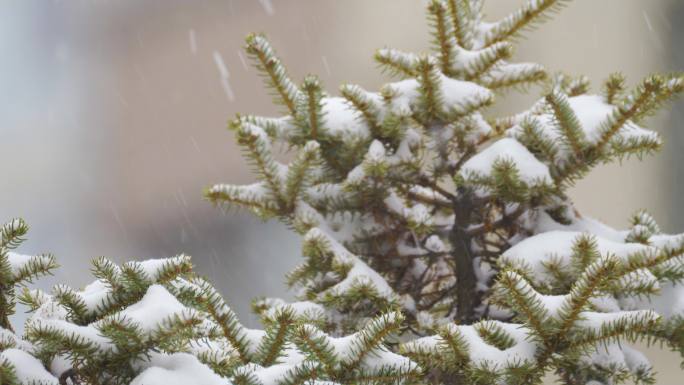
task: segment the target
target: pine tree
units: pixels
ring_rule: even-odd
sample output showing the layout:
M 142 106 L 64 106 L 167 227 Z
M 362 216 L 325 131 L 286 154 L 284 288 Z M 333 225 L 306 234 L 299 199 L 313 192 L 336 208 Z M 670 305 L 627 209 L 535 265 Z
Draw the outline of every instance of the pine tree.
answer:
M 235 314 L 209 282 L 193 273 L 190 257 L 182 255 L 173 258 L 128 262 L 120 266 L 103 257 L 93 260 L 92 272 L 96 280 L 80 291 L 59 284 L 49 293 L 24 287 L 18 296 L 14 291 L 4 293 L 2 310 L 9 310 L 17 300 L 30 308 L 33 313 L 26 323 L 24 339 L 13 333 L 10 324 L 0 327 L 0 383 L 4 385 L 55 385 L 59 384 L 118 385 L 194 384 L 201 385 L 264 384 L 395 383 L 419 379 L 420 372 L 417 364 L 390 351 L 385 342 L 397 344 L 393 336 L 399 333 L 404 319 L 400 312 L 389 312 L 375 317 L 355 333 L 339 338 L 326 333 L 320 321 L 323 309 L 312 304 L 283 305 L 272 311 L 261 310 L 264 330 L 249 329 L 242 325 Z M 11 282 L 26 283 L 18 277 L 32 277 L 51 271 L 56 265 L 50 256 L 29 257 L 3 252 L 2 263 L 15 273 Z M 27 227 L 21 220 L 14 220 L 3 227 L 3 246 L 17 246 Z
M 651 75 L 629 91 L 621 74 L 610 75 L 600 95 L 592 95 L 586 77 L 550 76 L 538 64 L 510 62 L 513 41 L 567 1 L 529 0 L 522 9 L 495 23 L 483 22 L 482 0 L 431 0 L 426 8 L 433 35 L 433 52 L 421 55 L 382 48 L 374 58 L 389 74 L 401 78 L 372 93 L 356 85 L 342 85 L 339 97 L 330 96 L 316 76 L 308 76 L 297 86 L 266 39 L 260 35 L 249 35 L 246 48 L 286 115 L 280 119 L 241 115 L 230 124 L 259 178 L 252 186 L 216 185 L 205 192 L 214 203 L 247 208 L 262 218 L 277 218 L 302 236 L 304 262 L 286 277 L 301 298 L 292 304 L 277 298 L 257 298 L 253 304 L 264 330 L 246 328 L 211 283 L 194 273 L 189 256 L 117 264 L 103 257 L 92 262 L 93 283 L 80 290 L 57 284 L 50 292 L 27 289 L 26 284 L 58 267 L 50 254 L 32 257 L 14 253 L 28 230 L 23 220 L 13 220 L 2 227 L 0 249 L 0 384 L 160 385 L 385 384 L 535 384 L 552 372 L 565 384 L 654 383 L 651 365 L 630 342 L 661 343 L 684 355 L 684 236 L 663 234 L 653 217 L 641 210 L 632 216 L 629 230 L 619 231 L 578 213 L 566 191 L 595 166 L 635 155 L 640 157 L 658 150 L 661 138 L 639 125 L 684 89 L 682 74 Z M 534 84 L 544 88 L 543 96 L 527 110 L 513 116 L 489 117 L 486 111 L 497 95 Z M 23 338 L 15 334 L 9 319 L 19 301 L 31 310 Z M 288 165 L 275 160 L 271 146 L 284 142 L 295 154 Z
M 400 79 L 373 93 L 350 83 L 340 87 L 338 96 L 329 95 L 315 76 L 310 75 L 297 87 L 263 35 L 249 35 L 246 47 L 286 116 L 277 119 L 240 114 L 231 125 L 259 180 L 249 186 L 217 184 L 205 193 L 213 203 L 247 208 L 262 218 L 277 218 L 303 236 L 304 262 L 287 277 L 305 304 L 323 306 L 325 331 L 340 335 L 358 330 L 369 318 L 398 310 L 404 317 L 400 330 L 403 342 L 392 348 L 420 365 L 423 375 L 421 382 L 470 384 L 489 383 L 537 383 L 547 372 L 555 372 L 566 384 L 611 383 L 629 378 L 646 383 L 653 381 L 650 365 L 637 350 L 624 343 L 640 340 L 665 343 L 684 354 L 682 308 L 676 304 L 683 295 L 683 237 L 663 234 L 645 211 L 635 214 L 631 230 L 621 232 L 579 214 L 566 194 L 569 187 L 597 165 L 652 153 L 661 146 L 659 135 L 639 125 L 684 89 L 682 74 L 650 75 L 629 91 L 621 74 L 610 75 L 600 94 L 591 94 L 587 77 L 551 76 L 538 64 L 509 62 L 516 38 L 568 2 L 529 0 L 521 9 L 494 24 L 483 21 L 481 0 L 429 0 L 427 12 L 432 34 L 432 53 L 414 54 L 387 48 L 377 51 L 375 59 L 387 73 Z M 544 94 L 531 108 L 513 116 L 491 117 L 485 112 L 497 95 L 539 83 Z M 283 143 L 296 154 L 288 165 L 274 160 L 273 143 Z M 261 300 L 256 308 L 263 312 L 283 308 L 282 300 Z

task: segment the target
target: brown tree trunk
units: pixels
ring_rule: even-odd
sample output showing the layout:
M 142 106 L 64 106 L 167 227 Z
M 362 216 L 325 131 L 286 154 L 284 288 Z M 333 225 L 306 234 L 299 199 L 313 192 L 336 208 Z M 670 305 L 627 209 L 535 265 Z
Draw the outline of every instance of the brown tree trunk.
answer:
M 10 323 L 9 318 L 9 313 L 8 315 L 9 310 L 8 291 L 5 286 L 0 286 L 0 327 L 13 332 L 14 331 Z
M 454 204 L 454 212 L 455 216 L 454 225 L 450 233 L 450 242 L 452 247 L 456 268 L 456 283 L 457 287 L 456 298 L 457 301 L 455 321 L 460 324 L 469 324 L 475 321 L 474 313 L 479 301 L 476 291 L 476 286 L 477 282 L 473 262 L 473 257 L 471 249 L 471 240 L 466 230 L 470 222 L 470 218 L 472 207 L 471 197 L 470 192 L 464 191 L 459 191 L 460 200 Z

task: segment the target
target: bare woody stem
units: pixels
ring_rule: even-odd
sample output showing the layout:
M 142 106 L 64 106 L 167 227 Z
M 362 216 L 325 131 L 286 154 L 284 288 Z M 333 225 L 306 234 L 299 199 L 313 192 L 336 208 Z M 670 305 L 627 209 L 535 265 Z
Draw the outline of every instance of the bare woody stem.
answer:
M 9 308 L 9 304 L 8 297 L 10 294 L 7 286 L 3 285 L 0 285 L 0 327 L 10 331 L 14 331 L 9 320 L 9 316 L 8 312 Z
M 449 235 L 449 240 L 451 244 L 456 267 L 456 312 L 455 321 L 460 324 L 471 324 L 475 319 L 475 308 L 479 302 L 476 295 L 476 277 L 473 264 L 473 256 L 471 248 L 471 238 L 466 229 L 469 223 L 472 206 L 471 193 L 464 189 L 460 189 L 459 194 L 459 199 L 454 204 L 454 212 L 455 216 L 454 225 Z

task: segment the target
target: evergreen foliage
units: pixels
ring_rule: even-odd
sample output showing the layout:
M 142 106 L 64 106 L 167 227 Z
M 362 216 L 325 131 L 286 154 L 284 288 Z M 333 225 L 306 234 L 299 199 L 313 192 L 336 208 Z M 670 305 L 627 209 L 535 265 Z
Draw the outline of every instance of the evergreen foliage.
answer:
M 259 298 L 252 303 L 264 330 L 246 328 L 212 284 L 193 273 L 189 256 L 117 264 L 103 257 L 92 262 L 93 283 L 80 290 L 57 284 L 50 293 L 26 288 L 26 284 L 58 267 L 50 255 L 31 257 L 13 253 L 28 229 L 20 219 L 2 226 L 0 249 L 0 384 L 168 385 L 175 384 L 538 384 L 547 373 L 555 373 L 563 384 L 654 383 L 652 366 L 630 342 L 661 343 L 684 355 L 684 236 L 663 234 L 653 217 L 641 210 L 632 216 L 629 230 L 619 231 L 579 214 L 566 194 L 569 186 L 599 164 L 654 152 L 661 145 L 659 136 L 639 125 L 684 89 L 682 74 L 650 75 L 629 92 L 623 75 L 611 74 L 599 95 L 592 95 L 586 77 L 550 76 L 536 63 L 510 63 L 513 41 L 567 1 L 529 0 L 522 9 L 495 23 L 483 22 L 482 0 L 431 0 L 426 8 L 433 35 L 431 54 L 413 54 L 387 48 L 378 51 L 374 58 L 388 74 L 401 78 L 372 93 L 354 84 L 342 85 L 339 97 L 330 96 L 316 76 L 308 76 L 297 86 L 263 35 L 249 35 L 246 48 L 286 116 L 279 118 L 240 115 L 230 125 L 259 179 L 249 186 L 218 184 L 206 190 L 206 197 L 217 204 L 244 207 L 262 218 L 277 218 L 302 236 L 304 260 L 286 279 L 301 298 L 292 304 L 276 298 Z M 545 94 L 527 110 L 513 116 L 489 117 L 485 111 L 500 93 L 532 84 L 542 84 Z M 32 311 L 22 338 L 15 334 L 9 321 L 18 300 Z M 276 142 L 286 144 L 295 154 L 288 165 L 275 160 L 272 148 Z
M 399 331 L 404 342 L 392 348 L 420 365 L 425 383 L 537 383 L 547 372 L 555 372 L 566 383 L 612 383 L 626 379 L 651 382 L 650 365 L 624 341 L 664 342 L 681 351 L 681 306 L 675 304 L 681 294 L 682 237 L 662 234 L 652 218 L 644 211 L 634 215 L 632 230 L 618 231 L 577 213 L 565 191 L 597 165 L 653 152 L 660 147 L 660 136 L 639 125 L 684 89 L 682 74 L 650 75 L 630 91 L 622 74 L 612 74 L 603 86 L 602 95 L 592 95 L 587 77 L 549 76 L 539 64 L 510 62 L 514 40 L 568 2 L 530 0 L 520 10 L 493 24 L 482 21 L 482 1 L 429 0 L 426 10 L 432 33 L 432 53 L 413 54 L 389 48 L 379 50 L 374 57 L 386 73 L 401 80 L 384 85 L 377 94 L 356 85 L 342 85 L 339 98 L 325 93 L 318 79 L 308 76 L 299 90 L 299 103 L 287 103 L 294 91 L 277 93 L 278 103 L 294 106 L 280 119 L 239 115 L 230 125 L 241 139 L 247 134 L 265 145 L 245 147 L 260 180 L 251 186 L 215 185 L 205 193 L 216 204 L 248 208 L 263 218 L 277 217 L 304 237 L 304 262 L 287 277 L 303 300 L 324 307 L 326 331 L 342 335 L 358 330 L 367 318 L 398 310 L 405 316 Z M 537 83 L 545 93 L 531 108 L 513 116 L 490 118 L 485 111 L 502 92 Z M 279 68 L 267 69 L 261 62 L 281 63 L 272 48 L 263 42 L 265 59 L 256 60 L 271 88 L 287 90 L 294 82 Z M 289 165 L 273 161 L 271 143 L 284 143 L 297 154 Z M 270 303 L 283 304 L 275 300 L 262 300 L 257 308 L 262 311 Z
M 385 343 L 397 343 L 394 336 L 400 333 L 403 317 L 399 312 L 389 312 L 370 319 L 358 332 L 339 338 L 323 331 L 323 309 L 307 303 L 279 304 L 272 302 L 260 307 L 264 330 L 247 329 L 210 283 L 193 273 L 190 257 L 182 255 L 173 258 L 116 264 L 104 258 L 94 259 L 92 270 L 96 280 L 80 291 L 59 284 L 49 293 L 25 288 L 20 295 L 8 297 L 10 304 L 17 300 L 31 308 L 32 314 L 26 324 L 23 340 L 7 328 L 0 329 L 0 379 L 3 385 L 64 384 L 203 384 L 263 384 L 368 383 L 392 383 L 418 378 L 420 373 L 417 364 L 390 351 Z M 46 271 L 43 265 L 33 262 L 37 257 L 23 257 L 13 268 L 22 269 L 35 275 Z M 23 222 L 16 220 L 5 225 L 8 234 L 23 234 L 27 231 Z

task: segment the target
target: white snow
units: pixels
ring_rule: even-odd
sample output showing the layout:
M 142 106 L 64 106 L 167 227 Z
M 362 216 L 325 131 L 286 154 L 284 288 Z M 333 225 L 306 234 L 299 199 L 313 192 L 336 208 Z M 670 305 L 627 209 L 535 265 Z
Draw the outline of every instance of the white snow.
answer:
M 595 297 L 590 299 L 590 304 L 594 307 L 599 311 L 604 312 L 610 312 L 621 311 L 620 307 L 617 300 L 612 296 L 606 295 Z
M 27 353 L 18 349 L 5 349 L 0 355 L 0 361 L 7 360 L 14 366 L 16 374 L 20 382 L 24 384 L 35 383 L 40 383 L 43 385 L 58 385 L 59 383 L 57 378 L 47 371 L 39 360 Z
M 81 297 L 87 308 L 91 311 L 93 311 L 100 305 L 101 305 L 111 292 L 111 290 L 105 281 L 97 280 L 87 285 L 82 291 L 76 293 Z
M 406 206 L 402 200 L 394 190 L 390 190 L 390 194 L 383 200 L 388 209 L 401 216 L 405 219 L 412 225 L 420 225 L 431 226 L 433 223 L 433 216 L 430 212 L 427 206 L 420 203 L 417 203 L 411 206 Z
M 641 352 L 635 349 L 630 346 L 626 344 L 622 346 L 622 352 L 624 356 L 624 360 L 626 364 L 632 372 L 641 371 L 651 371 L 651 365 L 647 357 Z
M 32 256 L 28 255 L 19 254 L 14 252 L 7 252 L 7 258 L 9 263 L 12 269 L 12 274 L 16 275 L 20 269 L 26 265 L 31 260 Z
M 599 367 L 605 368 L 616 367 L 624 370 L 629 369 L 625 360 L 624 352 L 628 346 L 626 345 L 620 346 L 620 344 L 611 343 L 603 345 L 597 347 L 596 351 L 592 352 L 587 356 L 581 358 L 587 364 L 596 365 Z
M 128 262 L 123 266 L 135 266 L 141 268 L 144 273 L 152 280 L 157 280 L 162 272 L 163 268 L 168 265 L 177 266 L 185 263 L 189 263 L 191 257 L 184 255 L 180 255 L 175 257 L 170 258 L 154 259 L 150 259 L 143 261 L 136 261 Z
M 566 231 L 549 231 L 528 238 L 520 242 L 502 254 L 500 261 L 510 265 L 530 268 L 532 273 L 531 277 L 538 284 L 552 282 L 555 278 L 543 264 L 553 259 L 559 262 L 562 267 L 569 267 L 571 262 L 572 247 L 575 242 L 583 233 Z M 613 255 L 624 261 L 632 254 L 654 252 L 655 248 L 641 244 L 616 242 L 600 237 L 595 237 L 597 244 L 598 250 L 602 256 Z
M 45 262 L 49 261 L 49 257 L 40 255 L 35 256 L 19 254 L 11 251 L 7 252 L 7 258 L 12 270 L 13 275 L 15 276 L 19 273 L 21 269 L 27 266 L 32 260 L 37 261 L 41 260 Z
M 533 229 L 536 234 L 552 231 L 567 231 L 588 233 L 615 242 L 624 242 L 627 232 L 617 230 L 597 220 L 587 216 L 580 216 L 573 215 L 571 223 L 567 225 L 561 224 L 552 219 L 546 212 L 541 211 L 536 214 L 536 222 Z M 570 212 L 571 215 L 575 213 Z
M 666 319 L 670 319 L 677 316 L 684 316 L 684 285 L 680 283 L 663 283 L 660 287 L 660 293 L 649 296 L 621 298 L 619 300 L 621 307 L 627 310 L 648 309 L 655 311 Z
M 603 101 L 601 96 L 595 95 L 582 95 L 574 97 L 568 98 L 568 102 L 570 106 L 575 113 L 588 139 L 594 143 L 598 140 L 600 133 L 599 129 L 601 125 L 611 114 L 615 107 Z
M 326 97 L 321 100 L 322 110 L 324 116 L 326 132 L 330 135 L 343 139 L 358 138 L 365 139 L 370 137 L 370 132 L 365 122 L 358 117 L 358 111 L 343 98 L 339 97 Z
M 505 330 L 508 335 L 512 337 L 515 343 L 512 347 L 502 350 L 486 343 L 480 336 L 476 329 L 471 325 L 466 325 L 458 327 L 470 347 L 470 357 L 476 365 L 482 365 L 491 364 L 498 368 L 505 367 L 514 367 L 518 365 L 522 362 L 533 362 L 536 349 L 536 345 L 530 337 L 530 331 L 526 328 L 519 325 L 493 321 L 488 322 L 495 322 Z
M 333 293 L 340 296 L 355 287 L 367 285 L 375 288 L 378 294 L 383 297 L 392 297 L 394 292 L 384 279 L 374 270 L 358 259 L 353 264 L 346 277 L 341 281 L 324 292 L 325 293 Z
M 502 62 L 494 66 L 488 73 L 483 76 L 484 83 L 495 83 L 512 79 L 513 79 L 544 72 L 544 67 L 536 63 L 510 63 Z
M 515 164 L 519 172 L 520 179 L 530 185 L 545 184 L 551 184 L 552 182 L 548 167 L 538 160 L 528 151 L 526 147 L 513 138 L 502 138 L 472 157 L 463 164 L 461 172 L 463 176 L 467 178 L 470 174 L 489 176 L 492 172 L 493 166 L 496 161 L 509 160 Z
M 487 367 L 491 370 L 499 371 L 507 368 L 516 367 L 527 362 L 534 362 L 534 356 L 536 349 L 536 345 L 530 337 L 530 330 L 519 324 L 514 324 L 497 321 L 483 321 L 493 323 L 502 328 L 514 340 L 514 345 L 509 348 L 502 350 L 485 342 L 474 325 L 463 325 L 449 324 L 445 325 L 451 334 L 460 334 L 468 345 L 468 354 L 472 364 L 478 367 Z M 442 338 L 436 335 L 417 339 L 404 344 L 404 349 L 408 351 L 433 351 L 439 348 L 443 342 Z
M 18 336 L 12 332 L 4 328 L 0 327 L 0 346 L 4 347 L 17 348 L 24 350 L 28 350 L 32 348 L 31 344 L 23 340 Z
M 80 326 L 65 320 L 51 319 L 32 318 L 29 322 L 27 326 L 48 330 L 54 329 L 66 334 L 76 335 L 80 337 L 85 341 L 93 344 L 94 346 L 104 350 L 112 348 L 113 346 L 112 342 L 107 338 L 101 335 L 95 327 L 91 326 Z
M 49 367 L 49 371 L 55 375 L 59 376 L 66 371 L 72 368 L 72 363 L 70 359 L 65 354 L 60 354 L 55 357 L 50 363 Z
M 273 15 L 275 12 L 272 2 L 272 0 L 259 0 L 259 2 L 262 6 L 265 12 L 269 15 Z
M 459 113 L 467 106 L 473 104 L 483 104 L 493 98 L 493 94 L 490 90 L 475 83 L 450 78 L 440 74 L 440 90 L 445 109 L 455 108 Z M 419 84 L 416 79 L 407 79 L 401 81 L 387 84 L 385 87 L 392 90 L 396 95 L 392 100 L 392 109 L 396 112 L 409 111 L 416 107 L 419 100 L 420 94 L 418 90 Z
M 441 76 L 441 90 L 444 102 L 447 108 L 455 108 L 461 112 L 463 107 L 471 103 L 480 104 L 492 99 L 494 96 L 490 90 L 475 83 L 471 82 L 454 79 L 445 76 Z
M 142 299 L 138 302 L 117 313 L 115 317 L 123 317 L 134 322 L 140 326 L 143 332 L 151 332 L 163 324 L 163 322 L 174 316 L 188 315 L 192 312 L 178 301 L 175 296 L 170 293 L 161 285 L 151 285 Z
M 443 241 L 440 239 L 438 235 L 432 235 L 426 239 L 425 243 L 425 247 L 429 250 L 433 252 L 443 252 L 447 250 L 447 248 Z
M 221 54 L 217 51 L 213 51 L 213 58 L 219 72 L 220 76 L 220 81 L 226 95 L 229 101 L 233 101 L 235 98 L 234 93 L 230 85 L 229 80 L 230 74 L 225 63 Z
M 596 143 L 599 139 L 601 135 L 604 123 L 609 119 L 616 109 L 616 107 L 605 102 L 602 96 L 596 95 L 579 95 L 567 99 L 569 105 L 575 114 L 586 137 L 590 143 Z M 616 139 L 625 140 L 637 138 L 650 138 L 657 141 L 660 140 L 658 134 L 654 132 L 640 127 L 631 121 L 627 121 L 620 129 L 615 136 Z M 555 124 L 555 117 L 548 110 L 537 116 L 537 117 L 544 133 L 549 139 L 556 141 L 561 141 L 561 136 Z M 520 126 L 514 126 L 509 130 L 509 134 L 516 136 L 520 129 Z M 536 116 L 536 112 L 532 111 L 522 115 L 522 117 Z
M 679 247 L 684 241 L 684 234 L 671 235 L 669 234 L 658 234 L 652 235 L 649 239 L 649 243 L 654 246 L 661 248 L 675 249 Z
M 328 336 L 324 333 L 312 325 L 304 325 L 308 333 L 314 338 L 323 338 L 332 346 L 334 355 L 339 358 L 342 363 L 352 363 L 358 358 L 355 353 L 358 346 L 364 342 L 367 338 L 366 332 L 362 330 L 356 333 L 342 337 L 337 338 Z M 361 367 L 367 370 L 374 371 L 384 368 L 392 367 L 396 369 L 402 368 L 405 371 L 417 369 L 417 365 L 407 358 L 391 352 L 384 347 L 381 346 L 376 348 L 370 353 L 365 355 L 361 363 Z M 388 322 L 393 322 L 392 318 L 397 313 L 390 313 L 386 315 Z
M 197 360 L 197 358 L 187 353 L 176 353 L 172 354 L 152 353 L 149 363 L 147 364 L 148 368 L 141 372 L 131 383 L 131 385 L 186 385 L 191 384 L 214 385 L 229 385 L 232 383 L 227 379 L 221 377 L 215 373 L 208 367 Z
M 369 161 L 378 161 L 385 157 L 386 152 L 383 143 L 378 140 L 374 140 L 369 147 L 366 157 Z
M 407 207 L 403 202 L 394 189 L 391 189 L 388 194 L 384 201 L 385 204 L 388 209 L 402 216 Z
M 229 78 L 230 75 L 222 56 L 219 52 L 215 50 L 212 54 L 216 66 L 219 72 L 221 78 Z
M 269 385 L 273 384 L 274 385 L 279 384 L 292 366 L 285 364 L 276 364 L 268 367 L 255 366 L 254 374 L 258 379 L 261 384 Z
M 240 185 L 218 184 L 211 187 L 209 191 L 210 194 L 224 194 L 239 202 L 250 203 L 261 206 L 275 208 L 275 204 L 271 198 L 270 200 L 271 195 L 265 182 L 256 182 L 256 183 L 245 185 Z
M 266 312 L 266 317 L 273 318 L 277 313 L 277 312 L 288 308 L 293 312 L 296 317 L 300 317 L 306 319 L 319 319 L 325 317 L 325 308 L 319 304 L 309 301 L 302 301 L 288 302 L 279 298 L 269 298 L 265 300 L 266 304 L 269 308 Z
M 547 312 L 548 316 L 553 318 L 557 318 L 560 311 L 568 299 L 568 295 L 540 295 L 539 298 L 541 301 L 544 308 Z
M 658 314 L 650 310 L 636 310 L 632 311 L 624 311 L 605 313 L 589 311 L 580 312 L 580 319 L 575 324 L 584 329 L 592 330 L 595 332 L 600 332 L 603 327 L 621 321 L 635 322 L 642 319 L 648 321 L 655 321 L 659 318 Z
M 196 34 L 195 30 L 191 28 L 188 32 L 189 36 L 190 52 L 194 55 L 198 54 L 197 53 L 197 45 Z
M 377 272 L 357 257 L 351 253 L 341 244 L 321 230 L 317 228 L 312 228 L 305 236 L 305 242 L 315 239 L 327 243 L 336 260 L 336 263 L 349 266 L 349 270 L 346 276 L 339 282 L 321 293 L 321 295 L 332 294 L 337 296 L 345 292 L 358 285 L 369 285 L 375 288 L 378 294 L 383 297 L 393 299 L 396 295 L 385 279 Z

